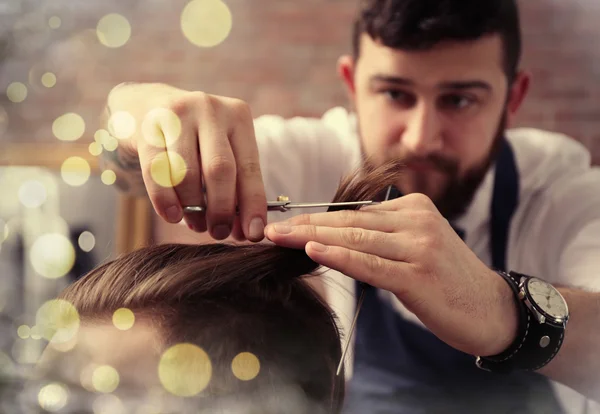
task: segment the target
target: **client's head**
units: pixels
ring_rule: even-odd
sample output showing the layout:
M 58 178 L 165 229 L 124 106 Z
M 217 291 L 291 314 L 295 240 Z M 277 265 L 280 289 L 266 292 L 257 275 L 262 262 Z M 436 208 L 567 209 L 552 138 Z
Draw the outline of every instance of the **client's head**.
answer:
M 318 266 L 301 250 L 288 249 L 268 244 L 237 246 L 224 244 L 194 245 L 169 244 L 143 248 L 100 266 L 64 290 L 58 301 L 72 314 L 77 311 L 77 331 L 65 343 L 49 344 L 40 364 L 40 375 L 46 381 L 55 380 L 81 392 L 70 392 L 73 397 L 63 412 L 92 413 L 90 401 L 108 391 L 120 399 L 126 412 L 135 412 L 162 395 L 161 413 L 197 412 L 226 413 L 334 413 L 340 410 L 344 391 L 344 375 L 335 376 L 341 356 L 340 335 L 332 312 L 307 282 L 307 277 L 316 277 Z M 373 199 L 397 179 L 398 165 L 390 163 L 376 169 L 362 170 L 342 182 L 334 201 Z

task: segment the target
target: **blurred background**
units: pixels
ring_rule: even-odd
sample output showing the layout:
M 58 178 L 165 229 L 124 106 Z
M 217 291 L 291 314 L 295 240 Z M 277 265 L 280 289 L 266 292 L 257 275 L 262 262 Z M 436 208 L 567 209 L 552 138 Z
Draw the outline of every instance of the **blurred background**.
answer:
M 125 81 L 168 83 L 181 88 L 240 98 L 250 103 L 254 116 L 271 113 L 286 116 L 320 116 L 333 106 L 346 105 L 345 93 L 335 71 L 337 57 L 350 51 L 351 24 L 357 0 L 167 0 L 1 0 L 0 5 L 0 373 L 18 373 L 19 367 L 34 361 L 42 345 L 43 333 L 36 331 L 36 312 L 43 303 L 92 267 L 149 239 L 154 218 L 145 201 L 130 198 L 116 191 L 113 175 L 100 173 L 97 157 L 102 151 L 113 151 L 118 143 L 99 130 L 99 119 L 109 90 Z M 523 64 L 533 75 L 532 91 L 518 118 L 518 125 L 564 132 L 590 149 L 595 164 L 600 164 L 600 51 L 600 3 L 596 0 L 520 0 L 525 49 Z M 19 404 L 0 397 L 0 413 L 17 413 Z M 201 32 L 188 29 L 187 21 L 203 28 Z

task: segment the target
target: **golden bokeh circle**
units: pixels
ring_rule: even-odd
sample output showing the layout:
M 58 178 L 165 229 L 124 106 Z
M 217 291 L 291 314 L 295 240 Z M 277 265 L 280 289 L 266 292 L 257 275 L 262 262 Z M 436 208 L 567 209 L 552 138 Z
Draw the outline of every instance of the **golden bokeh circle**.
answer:
M 78 244 L 81 249 L 85 252 L 90 252 L 95 246 L 96 241 L 95 238 L 94 234 L 89 231 L 83 231 L 78 238 Z
M 76 141 L 85 133 L 85 121 L 81 116 L 75 113 L 66 113 L 55 119 L 52 126 L 53 133 L 56 138 L 62 141 Z
M 61 175 L 64 181 L 68 184 L 75 187 L 80 186 L 84 184 L 89 180 L 91 173 L 91 168 L 88 162 L 84 158 L 73 156 L 64 161 L 61 167 Z
M 73 267 L 75 260 L 75 250 L 71 242 L 66 236 L 56 233 L 48 233 L 42 235 L 35 240 L 30 251 L 30 262 L 37 273 L 46 278 L 51 279 L 57 279 L 66 275 Z
M 56 85 L 57 79 L 55 74 L 51 72 L 47 72 L 42 75 L 41 80 L 42 83 L 45 87 L 50 88 L 54 87 Z
M 30 337 L 31 333 L 31 328 L 27 325 L 22 325 L 17 328 L 17 333 L 18 337 L 22 339 L 26 339 Z
M 41 388 L 38 394 L 38 402 L 41 408 L 47 411 L 52 412 L 56 412 L 62 410 L 66 405 L 68 401 L 68 393 L 66 388 L 62 384 L 56 383 L 51 383 Z
M 222 0 L 192 0 L 185 6 L 181 15 L 181 29 L 185 37 L 193 44 L 200 47 L 213 47 L 223 42 L 228 36 L 232 27 L 232 16 L 229 8 Z
M 100 42 L 104 45 L 111 48 L 116 48 L 121 47 L 127 43 L 131 36 L 131 26 L 128 20 L 122 15 L 115 13 L 107 14 L 99 20 L 96 30 L 97 36 Z
M 167 188 L 173 187 L 179 185 L 184 179 L 187 172 L 187 166 L 185 161 L 182 156 L 175 152 L 160 152 L 151 163 L 151 177 L 160 186 Z
M 119 139 L 128 139 L 135 133 L 136 129 L 136 121 L 134 117 L 129 113 L 125 111 L 118 111 L 111 115 L 108 121 L 108 127 L 111 135 Z
M 196 395 L 205 389 L 208 385 L 211 379 L 212 373 L 212 365 L 209 357 L 206 352 L 196 345 L 188 343 L 181 343 L 168 348 L 161 357 L 159 363 L 158 372 L 160 381 L 164 388 L 170 393 L 176 396 L 183 397 L 190 397 Z
M 63 344 L 71 342 L 76 338 L 80 325 L 80 319 L 79 314 L 75 307 L 68 301 L 61 299 L 54 299 L 44 303 L 38 310 L 36 314 L 36 325 L 39 330 L 42 337 L 53 344 Z
M 61 19 L 57 16 L 51 16 L 48 21 L 49 27 L 53 29 L 58 29 L 61 25 Z
M 106 170 L 102 172 L 101 177 L 101 181 L 106 185 L 113 185 L 116 181 L 116 174 L 114 171 L 110 170 Z
M 249 381 L 255 378 L 259 374 L 260 370 L 260 363 L 258 358 L 254 354 L 247 352 L 242 352 L 234 357 L 231 367 L 233 373 L 235 377 L 243 381 Z
M 12 82 L 7 88 L 6 93 L 9 100 L 14 103 L 19 103 L 24 101 L 28 95 L 28 91 L 26 85 L 20 82 Z
M 142 123 L 142 134 L 147 143 L 158 148 L 165 148 L 173 144 L 180 137 L 182 128 L 181 120 L 172 110 L 165 108 L 155 108 L 147 113 Z
M 91 142 L 88 148 L 88 149 L 91 155 L 95 156 L 99 156 L 102 153 L 103 149 L 102 145 L 100 143 L 96 142 Z
M 116 369 L 111 366 L 107 365 L 102 365 L 95 368 L 92 374 L 92 384 L 95 390 L 102 393 L 111 393 L 116 390 L 119 384 L 120 380 L 119 374 Z
M 133 312 L 129 309 L 125 308 L 121 308 L 116 310 L 113 314 L 112 320 L 115 327 L 120 330 L 127 330 L 133 327 L 135 320 L 135 316 Z
M 99 144 L 103 145 L 106 140 L 106 139 L 110 137 L 110 135 L 107 130 L 102 129 L 98 129 L 94 134 L 94 138 L 95 142 L 99 143 Z
M 40 329 L 37 325 L 33 325 L 35 326 L 31 327 L 30 334 L 31 339 L 38 340 L 42 339 L 42 334 Z
M 118 139 L 112 136 L 108 135 L 104 140 L 103 145 L 105 150 L 111 152 L 115 151 L 118 147 L 119 144 Z

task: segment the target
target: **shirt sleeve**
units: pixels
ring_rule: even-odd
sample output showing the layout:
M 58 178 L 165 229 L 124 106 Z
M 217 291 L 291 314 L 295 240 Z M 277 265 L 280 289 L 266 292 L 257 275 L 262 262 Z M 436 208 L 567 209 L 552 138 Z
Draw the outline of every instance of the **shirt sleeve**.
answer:
M 256 119 L 254 123 L 263 180 L 268 200 L 273 200 L 280 195 L 286 195 L 294 202 L 326 202 L 332 199 L 342 177 L 350 171 L 356 164 L 358 146 L 351 136 L 344 135 L 342 131 L 331 126 L 326 116 L 322 118 L 306 118 L 298 117 L 287 119 L 278 116 L 266 115 Z M 269 212 L 269 221 L 288 218 L 293 214 L 323 211 L 323 209 L 305 209 L 283 213 Z
M 557 183 L 542 197 L 544 208 L 538 214 L 536 222 L 537 231 L 536 244 L 537 256 L 543 261 L 538 265 L 548 277 L 549 281 L 591 291 L 600 291 L 600 168 L 592 168 L 582 173 L 567 177 Z

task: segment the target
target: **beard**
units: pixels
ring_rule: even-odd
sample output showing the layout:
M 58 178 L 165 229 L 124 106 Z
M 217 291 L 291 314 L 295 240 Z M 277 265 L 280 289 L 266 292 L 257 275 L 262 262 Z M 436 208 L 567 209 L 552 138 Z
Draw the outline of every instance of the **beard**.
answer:
M 501 118 L 490 150 L 486 158 L 477 165 L 471 168 L 460 178 L 459 173 L 459 161 L 451 160 L 435 154 L 425 157 L 415 157 L 409 156 L 402 159 L 403 164 L 409 164 L 413 162 L 425 162 L 432 165 L 435 169 L 446 177 L 447 183 L 437 197 L 431 199 L 443 217 L 450 221 L 454 220 L 463 215 L 471 204 L 476 193 L 497 156 L 505 138 L 506 120 L 506 111 Z M 427 187 L 427 178 L 423 175 L 415 175 L 414 188 L 418 189 Z M 366 157 L 364 149 L 362 147 L 363 163 L 371 164 L 370 158 Z M 399 191 L 403 190 L 398 186 Z

